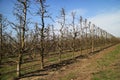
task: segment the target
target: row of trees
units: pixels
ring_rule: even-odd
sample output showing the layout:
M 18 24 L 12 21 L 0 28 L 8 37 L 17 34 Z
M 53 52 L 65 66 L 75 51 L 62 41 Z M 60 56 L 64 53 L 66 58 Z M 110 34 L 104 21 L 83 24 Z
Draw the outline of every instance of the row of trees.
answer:
M 75 54 L 74 53 L 77 51 L 81 51 L 81 55 L 83 50 L 87 50 L 87 53 L 92 52 L 94 52 L 96 47 L 98 47 L 101 49 L 106 45 L 110 45 L 115 44 L 119 42 L 119 39 L 115 37 L 109 33 L 104 30 L 103 30 L 90 22 L 88 22 L 86 18 L 85 20 L 81 17 L 80 16 L 77 24 L 76 21 L 76 13 L 74 12 L 71 13 L 71 20 L 68 21 L 66 17 L 67 16 L 65 11 L 66 10 L 62 8 L 60 12 L 59 20 L 55 22 L 58 24 L 57 26 L 52 24 L 45 25 L 45 18 L 50 18 L 46 9 L 47 5 L 45 4 L 46 0 L 37 0 L 37 2 L 39 5 L 39 9 L 37 12 L 37 13 L 40 17 L 40 25 L 36 22 L 34 26 L 34 29 L 29 29 L 27 17 L 28 10 L 30 5 L 30 0 L 17 0 L 17 4 L 15 5 L 14 14 L 18 22 L 17 23 L 9 21 L 2 17 L 2 15 L 0 15 L 0 62 L 1 66 L 3 64 L 1 63 L 3 58 L 16 57 L 17 57 L 17 60 L 15 61 L 17 64 L 17 76 L 20 77 L 21 75 L 20 70 L 21 72 L 22 57 L 27 54 L 30 57 L 31 61 L 34 57 L 35 59 L 35 55 L 40 54 L 41 69 L 45 68 L 44 67 L 44 57 L 46 57 L 51 54 L 50 53 L 58 54 L 60 63 L 61 61 L 61 56 L 63 53 L 64 52 L 68 51 L 72 51 L 73 53 L 73 58 L 75 58 Z M 7 26 L 11 27 L 10 31 L 6 30 L 5 32 L 4 30 L 6 27 Z M 58 28 L 56 30 L 56 27 L 60 27 Z

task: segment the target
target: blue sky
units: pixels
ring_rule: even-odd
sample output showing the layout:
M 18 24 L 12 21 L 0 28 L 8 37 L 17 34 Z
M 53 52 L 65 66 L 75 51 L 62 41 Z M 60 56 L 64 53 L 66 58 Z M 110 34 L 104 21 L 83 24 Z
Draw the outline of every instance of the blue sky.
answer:
M 119 36 L 120 38 L 120 0 L 47 0 L 47 4 L 49 5 L 48 10 L 50 14 L 51 14 L 54 19 L 55 19 L 57 15 L 58 17 L 60 13 L 60 10 L 61 8 L 65 8 L 67 14 L 68 14 L 73 11 L 76 11 L 77 15 L 82 16 L 84 17 L 82 18 L 87 18 L 89 20 L 93 23 L 102 28 L 103 29 L 104 29 L 110 33 L 111 33 L 116 36 Z M 17 1 L 15 0 L 0 0 L 0 13 L 1 13 L 11 21 L 15 21 L 15 19 L 13 15 L 12 14 L 13 9 L 14 5 L 14 3 Z M 34 1 L 36 0 L 32 0 L 32 1 L 31 7 L 30 7 L 33 13 L 35 11 L 37 7 L 35 2 L 33 2 Z M 39 21 L 39 17 L 37 16 L 34 17 L 30 15 L 28 16 L 33 19 L 31 20 L 35 22 L 38 21 Z M 50 22 L 52 21 L 47 21 Z

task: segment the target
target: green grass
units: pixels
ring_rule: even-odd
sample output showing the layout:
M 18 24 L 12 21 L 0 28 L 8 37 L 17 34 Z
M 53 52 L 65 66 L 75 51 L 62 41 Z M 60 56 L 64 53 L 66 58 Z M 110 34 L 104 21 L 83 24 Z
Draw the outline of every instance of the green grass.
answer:
M 73 57 L 73 52 L 68 52 L 70 53 L 65 53 L 61 54 L 61 60 L 65 60 L 73 58 L 72 55 Z M 58 62 L 59 60 L 59 55 L 57 56 L 55 56 L 48 58 L 47 62 Z M 76 54 L 74 55 L 78 55 L 77 51 L 76 53 L 75 51 Z
M 27 63 L 23 64 L 22 63 L 22 68 L 29 67 L 31 68 L 26 69 L 22 69 L 21 73 L 24 74 L 29 73 L 27 72 L 32 72 L 38 70 L 40 70 L 40 61 L 34 61 L 30 62 Z M 100 61 L 97 61 L 99 65 L 100 66 L 104 66 L 102 65 L 106 66 L 110 64 L 111 62 L 109 60 L 114 61 L 112 60 L 118 56 L 114 56 L 118 54 L 116 53 L 119 53 L 119 50 L 114 50 L 116 51 L 112 51 L 110 54 L 106 55 L 108 57 L 106 57 Z M 1 69 L 0 67 L 0 72 L 2 73 L 4 73 L 16 70 L 16 65 L 11 65 L 13 66 L 8 65 L 4 65 Z M 14 73 L 4 74 L 2 74 L 0 77 L 1 80 L 13 80 L 16 76 L 16 72 L 12 72 Z M 49 57 L 45 59 L 45 64 L 48 63 L 55 63 L 59 61 L 59 57 L 57 56 L 51 56 L 53 57 Z M 62 54 L 61 57 L 62 60 L 65 60 L 73 58 L 73 56 L 72 58 L 73 52 L 67 52 L 69 53 Z M 72 79 L 76 77 L 75 74 L 76 73 L 71 73 L 66 76 L 66 77 L 60 79 L 63 80 L 68 80 Z M 75 56 L 77 56 L 81 54 L 79 52 L 75 52 Z M 4 59 L 3 62 L 5 62 L 9 61 L 9 59 Z M 15 59 L 11 59 L 14 61 L 16 61 L 17 58 L 13 58 Z M 26 57 L 28 56 L 24 56 L 24 60 Z M 108 60 L 107 61 L 106 63 L 106 58 L 107 59 L 110 59 Z M 120 45 L 118 48 L 120 49 Z M 40 58 L 38 57 L 37 57 L 38 59 Z M 113 57 L 110 57 L 111 56 Z
M 0 68 L 0 71 L 2 73 L 2 76 L 0 76 L 1 80 L 13 80 L 16 77 L 16 72 L 9 73 L 4 75 L 3 73 L 7 73 L 7 72 L 15 71 L 16 70 L 16 65 L 12 65 L 11 67 L 10 65 L 4 65 L 4 67 Z M 22 68 L 23 68 L 21 72 L 22 74 L 25 74 L 30 72 L 33 72 L 33 71 L 40 70 L 40 61 L 33 61 L 33 62 L 28 62 L 28 63 L 22 64 Z M 53 57 L 51 57 L 46 60 L 46 62 L 51 63 L 52 62 L 52 63 L 58 62 L 59 61 L 59 57 L 58 56 L 53 56 Z M 72 52 L 64 54 L 61 55 L 61 58 L 62 60 L 70 59 L 72 55 Z M 4 60 L 7 61 L 7 59 Z M 27 69 L 24 69 L 24 68 L 27 68 Z M 35 67 L 34 65 L 36 65 Z M 25 57 L 24 57 L 25 58 Z M 15 60 L 16 61 L 16 60 Z M 37 65 L 38 64 L 38 65 Z M 27 67 L 28 67 L 28 68 Z
M 4 67 L 0 68 L 0 71 L 2 75 L 0 76 L 0 80 L 14 80 L 14 78 L 18 77 L 16 76 L 16 71 L 15 70 L 16 70 L 16 65 L 12 66 L 8 66 L 10 65 L 6 66 L 6 64 Z M 24 74 L 38 70 L 40 70 L 40 63 L 39 65 L 38 61 L 34 61 L 36 62 L 33 62 L 22 64 L 22 68 L 21 72 L 22 76 Z M 12 72 L 8 73 L 6 72 Z M 14 71 L 14 72 L 13 72 L 10 71 Z M 6 75 L 5 73 L 7 73 Z M 27 69 L 26 70 L 26 68 L 27 68 Z
M 21 74 L 23 75 L 27 73 L 33 72 L 39 70 L 40 70 L 40 65 L 39 64 L 37 65 L 28 66 L 30 67 L 26 69 L 22 69 Z
M 114 70 L 107 70 L 101 71 L 94 75 L 93 79 L 91 80 L 119 80 L 120 78 L 120 72 L 119 74 L 120 70 L 118 69 Z
M 10 73 L 9 75 L 3 74 L 4 75 L 0 76 L 0 80 L 15 80 L 13 79 L 17 77 L 16 74 L 17 73 Z
M 48 62 L 54 62 L 58 61 L 58 57 L 50 57 L 49 59 L 48 57 Z
M 120 60 L 120 45 L 116 47 L 116 49 L 111 52 L 107 54 L 102 58 L 98 60 L 97 61 L 98 64 L 97 65 L 100 69 L 101 67 L 101 71 L 97 72 L 99 73 L 94 74 L 92 80 L 120 80 L 120 64 L 116 66 L 113 66 L 113 64 L 118 64 L 118 63 Z M 109 67 L 112 66 L 112 68 Z
M 5 73 L 10 72 L 16 69 L 16 65 L 12 66 L 5 66 L 0 69 L 1 74 L 2 73 Z

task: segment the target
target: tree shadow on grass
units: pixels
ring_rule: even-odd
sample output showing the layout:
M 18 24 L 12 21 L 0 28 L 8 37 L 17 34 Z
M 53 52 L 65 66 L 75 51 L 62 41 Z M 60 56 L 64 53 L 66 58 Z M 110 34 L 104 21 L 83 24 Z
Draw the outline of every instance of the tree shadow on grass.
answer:
M 54 71 L 60 70 L 61 68 L 67 65 L 69 65 L 75 62 L 76 62 L 77 59 L 84 59 L 89 58 L 87 57 L 95 54 L 96 54 L 101 51 L 109 47 L 114 46 L 112 45 L 109 46 L 99 50 L 97 50 L 93 52 L 87 53 L 90 55 L 81 55 L 77 56 L 73 59 L 70 59 L 64 60 L 60 62 L 52 64 L 49 65 L 44 67 L 44 69 L 38 70 L 31 72 L 25 74 L 20 77 L 21 78 L 29 77 L 38 76 L 45 76 L 49 74 L 44 72 L 46 72 L 51 70 Z
M 87 57 L 85 55 L 81 55 L 74 58 L 75 59 L 70 59 L 64 60 L 58 63 L 51 64 L 47 66 L 44 67 L 44 69 L 39 70 L 27 73 L 23 74 L 25 75 L 20 75 L 22 76 L 18 79 L 23 78 L 36 76 L 44 76 L 48 75 L 47 71 L 55 71 L 59 70 L 63 67 L 67 65 L 69 65 L 75 62 L 76 62 L 76 60 L 77 58 L 82 59 Z M 45 74 L 45 72 L 46 72 L 46 73 Z M 17 80 L 17 79 L 16 78 L 16 80 Z

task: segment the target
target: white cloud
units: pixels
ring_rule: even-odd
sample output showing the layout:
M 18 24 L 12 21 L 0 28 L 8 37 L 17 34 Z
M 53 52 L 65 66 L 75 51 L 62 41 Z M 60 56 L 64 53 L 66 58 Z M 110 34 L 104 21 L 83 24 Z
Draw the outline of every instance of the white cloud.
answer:
M 115 10 L 117 11 L 106 12 L 99 14 L 93 17 L 89 18 L 90 21 L 103 29 L 112 34 L 118 37 L 120 37 L 120 10 Z
M 88 20 L 95 24 L 99 27 L 114 35 L 115 36 L 120 37 L 120 10 L 117 9 L 117 10 L 108 11 L 106 12 L 107 11 L 101 12 L 95 16 L 88 18 Z M 68 24 L 72 22 L 71 19 L 72 21 L 71 12 L 76 12 L 76 21 L 74 22 L 78 23 L 78 20 L 80 16 L 84 16 L 87 12 L 87 10 L 83 9 L 73 9 L 75 10 L 71 10 L 67 12 L 66 13 L 66 19 Z M 61 28 L 59 27 L 61 26 L 57 23 L 54 24 L 57 29 Z M 57 22 L 59 19 L 56 19 Z
M 80 8 L 78 9 L 74 9 L 68 12 L 68 14 L 71 14 L 71 12 L 76 12 L 76 16 L 80 15 L 84 15 L 87 11 L 87 10 Z

